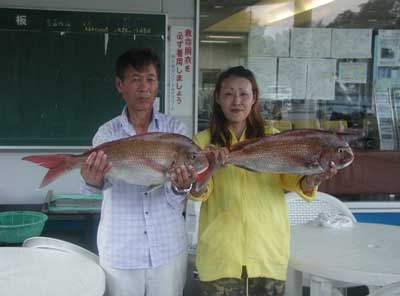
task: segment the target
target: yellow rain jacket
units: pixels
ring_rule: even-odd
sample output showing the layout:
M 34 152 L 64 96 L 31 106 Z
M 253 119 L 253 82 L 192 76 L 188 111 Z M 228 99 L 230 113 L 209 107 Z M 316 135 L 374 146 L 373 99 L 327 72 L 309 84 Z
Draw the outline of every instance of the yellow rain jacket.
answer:
M 222 278 L 241 278 L 242 266 L 246 266 L 248 277 L 265 277 L 285 281 L 289 255 L 290 227 L 284 195 L 284 190 L 297 192 L 304 198 L 309 200 L 314 197 L 316 188 L 310 197 L 302 192 L 299 184 L 301 176 L 284 174 L 258 173 L 245 170 L 232 165 L 228 165 L 216 171 L 207 186 L 207 190 L 199 197 L 189 196 L 193 200 L 198 200 L 202 201 L 199 224 L 199 236 L 197 248 L 196 264 L 201 281 L 210 281 Z M 203 149 L 210 142 L 210 131 L 206 130 L 196 135 L 193 140 Z M 277 131 L 268 127 L 264 130 L 266 134 L 272 134 Z M 233 144 L 238 141 L 231 131 Z M 244 140 L 244 132 L 240 141 Z

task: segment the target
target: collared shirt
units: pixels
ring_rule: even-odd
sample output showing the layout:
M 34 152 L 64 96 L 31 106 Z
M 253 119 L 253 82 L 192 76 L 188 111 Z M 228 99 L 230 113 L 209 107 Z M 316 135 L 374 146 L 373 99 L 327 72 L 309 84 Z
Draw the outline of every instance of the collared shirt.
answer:
M 106 180 L 103 190 L 103 201 L 97 239 L 100 263 L 113 268 L 130 269 L 157 267 L 168 263 L 182 253 L 187 247 L 187 237 L 183 214 L 186 196 L 175 194 L 171 189 L 171 183 L 167 182 L 159 188 L 151 191 L 145 186 L 129 184 L 118 180 Z M 126 106 L 121 115 L 109 121 L 100 127 L 93 139 L 93 146 L 109 141 L 127 137 L 137 134 L 128 120 Z M 187 135 L 186 127 L 182 122 L 170 116 L 156 112 L 155 111 L 148 132 L 167 132 Z M 86 193 L 99 193 L 97 189 L 87 185 L 82 181 L 81 192 Z
M 242 266 L 246 266 L 248 277 L 266 277 L 284 281 L 286 275 L 289 255 L 290 227 L 284 195 L 284 190 L 297 191 L 304 199 L 311 199 L 315 193 L 316 188 L 310 197 L 306 195 L 301 191 L 300 182 L 301 176 L 285 174 L 258 173 L 239 168 L 233 165 L 228 165 L 215 172 L 208 183 L 206 191 L 200 197 L 188 196 L 192 199 L 202 201 L 199 224 L 199 235 L 197 247 L 196 265 L 201 280 L 210 281 L 222 278 L 241 278 Z M 196 135 L 194 140 L 201 148 L 210 143 L 210 131 L 206 130 Z M 269 135 L 277 131 L 267 127 L 265 133 Z M 231 132 L 233 143 L 238 141 L 235 134 Z M 244 132 L 240 141 L 245 139 Z

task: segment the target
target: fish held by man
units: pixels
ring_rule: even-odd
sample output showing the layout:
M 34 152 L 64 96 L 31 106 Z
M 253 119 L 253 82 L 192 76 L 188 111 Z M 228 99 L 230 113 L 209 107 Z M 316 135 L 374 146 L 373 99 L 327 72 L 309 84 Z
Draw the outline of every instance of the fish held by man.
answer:
M 247 140 L 236 144 L 230 147 L 230 153 L 227 162 L 248 170 L 259 172 L 288 173 L 302 175 L 308 175 L 319 174 L 329 169 L 329 164 L 333 161 L 338 169 L 342 169 L 351 164 L 354 159 L 354 155 L 352 150 L 346 140 L 348 136 L 346 132 L 335 132 L 327 130 L 307 129 L 300 129 L 298 130 L 291 130 L 265 137 Z
M 182 165 L 191 166 L 195 169 L 199 176 L 199 181 L 208 171 L 209 163 L 206 154 L 202 153 L 200 148 L 190 139 L 182 135 L 170 133 L 164 133 L 157 132 L 132 136 L 117 140 L 104 143 L 78 155 L 67 154 L 33 155 L 24 157 L 23 160 L 31 161 L 49 169 L 42 182 L 40 188 L 46 186 L 57 178 L 70 170 L 80 168 L 87 158 L 93 152 L 103 151 L 107 155 L 107 159 L 112 162 L 112 166 L 106 177 L 114 178 L 133 184 L 156 187 L 162 184 L 168 180 L 170 170 Z

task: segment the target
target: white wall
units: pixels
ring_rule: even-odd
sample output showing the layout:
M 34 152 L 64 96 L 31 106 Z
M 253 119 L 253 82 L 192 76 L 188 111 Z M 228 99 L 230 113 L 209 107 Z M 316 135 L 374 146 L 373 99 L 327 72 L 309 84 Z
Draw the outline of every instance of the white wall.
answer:
M 56 193 L 79 193 L 79 171 L 75 170 L 62 177 L 43 189 L 37 189 L 42 179 L 46 172 L 46 169 L 24 161 L 20 158 L 30 154 L 53 153 L 79 153 L 83 150 L 45 150 L 37 149 L 33 150 L 23 149 L 1 149 L 0 154 L 0 204 L 42 204 L 48 190 L 52 190 Z M 168 25 L 192 25 L 194 28 L 195 18 L 195 0 L 184 1 L 178 0 L 113 0 L 115 1 L 104 0 L 0 0 L 0 7 L 60 10 L 96 11 L 113 12 L 140 13 L 164 13 L 168 15 Z M 185 122 L 192 128 L 193 120 L 190 121 L 185 118 Z

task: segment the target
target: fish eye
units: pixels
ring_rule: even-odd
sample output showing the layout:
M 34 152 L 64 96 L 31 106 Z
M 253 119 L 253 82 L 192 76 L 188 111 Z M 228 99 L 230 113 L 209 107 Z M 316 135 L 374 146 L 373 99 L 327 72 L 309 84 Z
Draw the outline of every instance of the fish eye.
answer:
M 191 156 L 191 160 L 195 160 L 197 156 L 195 155 L 197 154 L 192 154 Z

